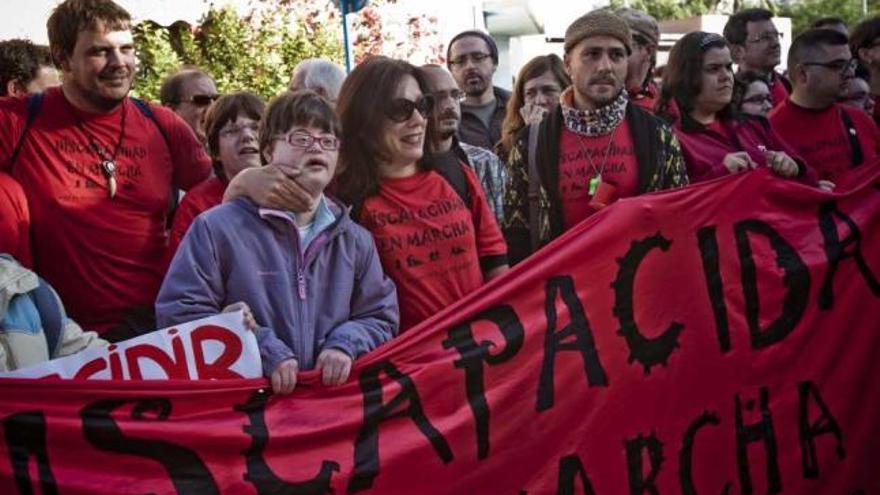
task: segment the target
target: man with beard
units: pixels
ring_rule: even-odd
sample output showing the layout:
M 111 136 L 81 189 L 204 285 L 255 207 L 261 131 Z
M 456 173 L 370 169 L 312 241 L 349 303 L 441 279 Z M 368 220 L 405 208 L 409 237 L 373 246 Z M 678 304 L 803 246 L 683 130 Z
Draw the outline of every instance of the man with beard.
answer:
M 686 185 L 688 181 L 679 145 L 667 124 L 640 107 L 630 103 L 624 87 L 632 41 L 628 25 L 623 19 L 605 10 L 595 10 L 577 19 L 566 29 L 564 65 L 573 85 L 562 93 L 560 105 L 539 124 L 532 124 L 521 131 L 511 155 L 503 224 L 510 260 L 517 262 L 602 208 L 618 199 L 653 191 Z
M 492 78 L 498 64 L 498 49 L 493 38 L 481 31 L 471 30 L 462 32 L 453 37 L 448 46 L 447 57 L 447 66 L 465 97 L 461 105 L 461 122 L 457 133 L 462 142 L 486 149 L 494 149 L 495 144 L 500 140 L 502 125 L 510 92 L 492 85 Z
M 730 45 L 732 59 L 738 66 L 738 73 L 755 72 L 767 78 L 770 82 L 771 96 L 775 106 L 786 99 L 791 90 L 791 82 L 774 70 L 780 63 L 781 52 L 780 41 L 782 34 L 778 32 L 772 21 L 773 14 L 769 10 L 758 8 L 749 8 L 736 13 L 729 18 L 723 30 L 723 35 Z
M 857 60 L 852 58 L 847 37 L 838 31 L 820 29 L 805 31 L 794 40 L 788 56 L 788 64 L 793 84 L 793 91 L 790 97 L 770 112 L 769 119 L 776 133 L 797 151 L 818 174 L 820 178 L 834 182 L 851 169 L 864 164 L 874 166 L 877 158 L 880 154 L 880 135 L 872 119 L 863 112 L 837 102 L 839 97 L 846 91 L 850 79 L 854 77 Z
M 152 306 L 162 280 L 167 239 L 166 218 L 172 187 L 187 189 L 209 176 L 211 161 L 187 124 L 168 109 L 128 98 L 137 66 L 129 13 L 110 0 L 66 0 L 55 8 L 47 23 L 53 63 L 63 72 L 63 84 L 34 97 L 0 99 L 0 171 L 12 175 L 26 192 L 30 210 L 35 271 L 55 287 L 73 318 L 87 328 L 118 340 L 152 327 Z
M 496 154 L 486 149 L 460 142 L 455 135 L 461 120 L 460 102 L 463 95 L 450 73 L 440 65 L 429 64 L 421 68 L 434 101 L 434 134 L 431 138 L 432 157 L 438 167 L 455 167 L 464 164 L 471 167 L 475 172 L 485 193 L 491 209 L 500 225 L 503 213 L 503 201 L 506 172 L 504 165 Z

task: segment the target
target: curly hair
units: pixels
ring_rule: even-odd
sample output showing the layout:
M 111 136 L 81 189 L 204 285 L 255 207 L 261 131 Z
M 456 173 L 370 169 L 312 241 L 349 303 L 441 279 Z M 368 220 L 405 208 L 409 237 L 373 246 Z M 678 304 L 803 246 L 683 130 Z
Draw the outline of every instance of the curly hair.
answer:
M 34 44 L 30 41 L 22 39 L 13 39 L 0 42 L 0 96 L 8 96 L 7 86 L 10 81 L 14 82 L 20 89 L 24 90 L 28 84 L 36 78 L 41 67 L 51 67 L 52 63 L 48 48 L 44 46 Z

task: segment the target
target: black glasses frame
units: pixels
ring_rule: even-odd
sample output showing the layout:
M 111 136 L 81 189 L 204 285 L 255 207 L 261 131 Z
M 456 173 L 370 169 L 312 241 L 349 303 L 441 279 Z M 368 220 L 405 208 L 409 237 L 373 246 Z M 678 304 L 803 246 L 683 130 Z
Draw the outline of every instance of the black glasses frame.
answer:
M 430 114 L 434 107 L 434 98 L 430 95 L 423 95 L 419 100 L 414 101 L 404 98 L 394 98 L 386 108 L 386 116 L 392 121 L 398 123 L 402 123 L 410 120 L 414 112 L 418 111 L 423 118 L 427 118 Z

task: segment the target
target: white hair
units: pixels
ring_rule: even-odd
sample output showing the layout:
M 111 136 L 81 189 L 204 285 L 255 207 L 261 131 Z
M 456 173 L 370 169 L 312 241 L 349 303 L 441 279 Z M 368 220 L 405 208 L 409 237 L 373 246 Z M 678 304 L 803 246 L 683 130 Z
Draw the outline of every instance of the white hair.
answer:
M 345 75 L 344 69 L 327 59 L 313 58 L 301 61 L 295 68 L 289 86 L 290 91 L 306 89 L 314 91 L 332 101 L 336 100 L 340 91 Z

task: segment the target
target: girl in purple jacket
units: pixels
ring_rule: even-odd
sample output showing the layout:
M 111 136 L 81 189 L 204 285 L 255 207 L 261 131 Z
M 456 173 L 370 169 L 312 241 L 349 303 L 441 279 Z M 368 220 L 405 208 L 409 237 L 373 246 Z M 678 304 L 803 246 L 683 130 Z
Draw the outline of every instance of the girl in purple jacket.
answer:
M 298 181 L 315 195 L 310 210 L 300 213 L 262 208 L 244 197 L 215 207 L 197 217 L 182 241 L 158 295 L 156 310 L 159 326 L 168 326 L 219 313 L 225 306 L 240 301 L 247 303 L 257 323 L 256 333 L 265 373 L 276 393 L 290 393 L 296 385 L 298 369 L 319 369 L 324 385 L 339 385 L 347 380 L 354 360 L 392 338 L 398 331 L 399 313 L 395 286 L 382 270 L 372 235 L 351 220 L 347 210 L 322 192 L 334 176 L 338 156 L 340 123 L 330 104 L 311 90 L 282 94 L 270 103 L 260 129 L 260 149 L 266 162 L 298 177 Z

